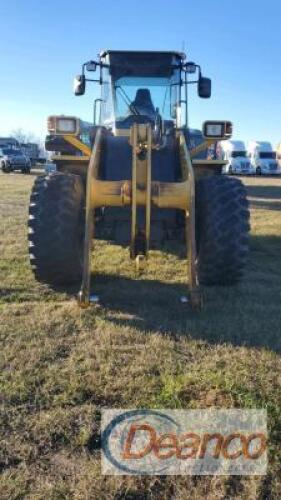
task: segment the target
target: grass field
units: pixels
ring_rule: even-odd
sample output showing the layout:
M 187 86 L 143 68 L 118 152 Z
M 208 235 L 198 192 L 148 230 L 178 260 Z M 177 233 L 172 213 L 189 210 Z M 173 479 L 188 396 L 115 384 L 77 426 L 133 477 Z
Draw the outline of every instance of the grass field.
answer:
M 201 313 L 194 313 L 178 299 L 185 294 L 185 264 L 173 251 L 151 252 L 149 268 L 137 282 L 126 250 L 100 242 L 95 247 L 93 289 L 101 298 L 100 304 L 82 312 L 77 308 L 74 297 L 54 292 L 35 282 L 29 267 L 27 255 L 26 227 L 29 193 L 35 176 L 0 175 L 0 328 L 1 334 L 0 393 L 1 425 L 0 462 L 1 470 L 0 499 L 123 499 L 201 499 L 205 498 L 276 499 L 281 495 L 281 452 L 280 448 L 281 374 L 280 352 L 281 346 L 281 178 L 245 178 L 251 203 L 251 253 L 244 282 L 233 288 L 211 288 L 205 290 L 205 307 Z M 266 408 L 268 412 L 270 454 L 268 475 L 263 477 L 199 477 L 105 477 L 100 475 L 100 446 L 99 427 L 101 407 L 118 408 L 146 407 L 151 408 L 194 408 L 217 407 Z

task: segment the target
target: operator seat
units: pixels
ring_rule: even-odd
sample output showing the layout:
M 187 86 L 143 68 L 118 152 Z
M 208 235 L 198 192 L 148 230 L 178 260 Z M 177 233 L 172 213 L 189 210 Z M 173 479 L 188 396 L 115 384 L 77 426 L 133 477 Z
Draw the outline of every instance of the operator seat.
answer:
M 149 89 L 144 88 L 142 89 L 138 89 L 136 93 L 135 99 L 132 103 L 133 107 L 142 115 L 148 116 L 154 120 L 156 111 L 152 101 L 151 96 Z

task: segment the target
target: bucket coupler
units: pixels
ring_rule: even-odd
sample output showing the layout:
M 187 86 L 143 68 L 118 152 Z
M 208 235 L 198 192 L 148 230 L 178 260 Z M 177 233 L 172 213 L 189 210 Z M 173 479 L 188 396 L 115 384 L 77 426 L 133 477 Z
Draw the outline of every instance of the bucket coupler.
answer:
M 180 209 L 184 211 L 185 221 L 188 291 L 189 300 L 193 309 L 200 309 L 202 304 L 202 297 L 199 289 L 196 268 L 195 215 L 195 183 L 193 167 L 184 135 L 181 131 L 177 132 L 176 139 L 180 154 L 181 182 L 164 182 L 151 180 L 151 165 L 152 149 L 158 146 L 154 142 L 152 131 L 150 124 L 133 124 L 130 130 L 130 144 L 132 148 L 132 161 L 131 178 L 119 181 L 107 181 L 99 179 L 99 168 L 101 155 L 103 128 L 98 129 L 91 154 L 87 173 L 85 235 L 82 283 L 78 298 L 79 305 L 83 308 L 89 307 L 90 302 L 92 245 L 95 234 L 94 212 L 97 207 L 114 207 L 131 206 L 131 234 L 130 257 L 135 260 L 137 272 L 142 270 L 148 257 L 149 249 L 151 218 L 151 207 Z M 145 211 L 144 223 L 140 223 L 138 219 L 138 207 L 144 207 Z

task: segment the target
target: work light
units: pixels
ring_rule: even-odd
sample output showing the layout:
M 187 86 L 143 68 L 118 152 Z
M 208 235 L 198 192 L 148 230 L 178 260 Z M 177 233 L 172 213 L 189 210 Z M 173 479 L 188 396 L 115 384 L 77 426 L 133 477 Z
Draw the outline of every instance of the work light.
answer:
M 196 73 L 197 65 L 193 62 L 187 62 L 185 65 L 185 69 L 187 73 L 192 74 Z
M 205 138 L 210 139 L 227 139 L 231 137 L 232 133 L 232 123 L 228 121 L 206 121 L 203 125 L 203 134 Z
M 58 134 L 67 135 L 77 135 L 79 132 L 79 119 L 76 118 L 72 116 L 71 117 L 65 116 L 52 116 L 48 118 L 48 131 L 53 134 L 60 135 Z

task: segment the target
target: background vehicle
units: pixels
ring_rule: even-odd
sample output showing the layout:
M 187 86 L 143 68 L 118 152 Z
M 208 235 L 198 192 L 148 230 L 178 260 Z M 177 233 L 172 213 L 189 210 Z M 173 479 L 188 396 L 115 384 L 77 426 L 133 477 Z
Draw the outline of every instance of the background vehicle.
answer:
M 209 98 L 211 94 L 211 80 L 202 76 L 200 65 L 185 61 L 185 55 L 178 52 L 108 51 L 101 52 L 99 61 L 90 61 L 82 65 L 82 74 L 75 79 L 75 95 L 84 95 L 87 80 L 101 83 L 101 97 L 94 101 L 95 125 L 90 127 L 77 118 L 58 115 L 49 117 L 45 150 L 59 152 L 53 158 L 59 172 L 37 178 L 31 194 L 29 226 L 29 240 L 30 262 L 37 279 L 54 287 L 82 281 L 78 298 L 80 307 L 87 307 L 91 300 L 91 273 L 92 241 L 95 236 L 129 246 L 131 259 L 135 260 L 137 271 L 141 271 L 148 257 L 150 247 L 161 248 L 167 240 L 185 241 L 190 304 L 195 308 L 201 308 L 202 299 L 198 285 L 232 285 L 242 277 L 248 251 L 249 214 L 245 188 L 239 180 L 219 175 L 226 161 L 207 159 L 207 150 L 211 143 L 231 137 L 232 123 L 225 121 L 206 121 L 201 132 L 189 129 L 187 121 L 187 85 L 197 83 L 198 97 Z M 98 70 L 100 74 L 96 80 L 86 78 L 85 72 Z M 86 135 L 90 140 L 90 146 L 82 139 Z
M 251 174 L 252 172 L 251 164 L 247 156 L 246 144 L 242 141 L 227 140 L 229 141 L 218 142 L 216 150 L 217 158 L 228 161 L 223 169 L 223 173 L 230 174 Z
M 24 173 L 30 173 L 31 167 L 31 162 L 29 158 L 18 149 L 6 148 L 2 148 L 0 151 L 0 162 L 1 168 L 4 173 L 9 173 L 15 170 L 20 170 Z
M 30 143 L 20 143 L 20 147 L 24 154 L 30 159 L 32 167 L 33 166 L 34 166 L 38 163 L 45 163 L 46 159 L 41 153 L 39 145 L 36 143 L 32 143 L 28 142 Z
M 271 143 L 266 141 L 250 141 L 247 148 L 248 152 L 248 156 L 251 162 L 253 172 L 257 175 L 273 175 L 279 173 L 277 161 L 276 156 L 276 152 L 273 147 Z
M 278 144 L 276 150 L 276 158 L 278 166 L 278 173 L 281 174 L 281 142 L 279 143 Z
M 2 148 L 19 149 L 20 147 L 19 141 L 16 139 L 12 137 L 0 137 L 0 149 Z

